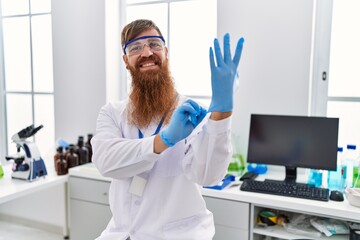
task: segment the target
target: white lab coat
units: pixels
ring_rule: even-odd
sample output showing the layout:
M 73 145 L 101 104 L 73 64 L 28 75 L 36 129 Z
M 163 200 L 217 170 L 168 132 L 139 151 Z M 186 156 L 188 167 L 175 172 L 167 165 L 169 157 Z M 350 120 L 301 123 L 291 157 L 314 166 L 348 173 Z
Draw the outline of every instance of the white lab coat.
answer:
M 154 132 L 159 122 L 151 123 L 147 129 L 140 129 L 145 137 L 139 140 L 137 127 L 128 124 L 126 108 L 127 100 L 118 102 L 106 104 L 100 111 L 97 121 L 96 133 L 92 140 L 93 154 L 92 161 L 103 176 L 112 178 L 109 193 L 110 206 L 113 216 L 107 227 L 98 239 L 105 240 L 117 240 L 126 239 L 129 235 L 132 240 L 193 240 L 210 240 L 214 235 L 215 231 L 212 213 L 206 209 L 205 202 L 201 194 L 201 187 L 218 184 L 225 176 L 232 152 L 230 134 L 231 117 L 218 121 L 210 120 L 208 115 L 189 137 L 164 151 L 161 155 L 153 153 Z M 146 182 L 140 195 L 131 193 L 130 186 L 135 176 Z M 180 104 L 185 101 L 185 97 L 180 97 Z

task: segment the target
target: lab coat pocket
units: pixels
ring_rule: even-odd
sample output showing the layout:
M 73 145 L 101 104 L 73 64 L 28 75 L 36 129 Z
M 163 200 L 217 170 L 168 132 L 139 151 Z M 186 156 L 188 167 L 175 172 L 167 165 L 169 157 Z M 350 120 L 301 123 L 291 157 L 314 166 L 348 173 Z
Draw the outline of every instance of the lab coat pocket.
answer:
M 211 213 L 207 214 L 201 214 L 189 217 L 173 222 L 168 223 L 164 225 L 163 232 L 166 240 L 211 240 L 215 233 L 215 228 L 213 222 L 213 218 Z

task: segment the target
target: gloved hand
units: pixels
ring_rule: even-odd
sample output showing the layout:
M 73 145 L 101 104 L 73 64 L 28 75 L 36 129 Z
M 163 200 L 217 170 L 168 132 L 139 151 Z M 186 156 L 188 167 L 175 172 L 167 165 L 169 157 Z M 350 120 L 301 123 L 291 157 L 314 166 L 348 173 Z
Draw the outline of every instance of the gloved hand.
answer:
M 223 59 L 218 39 L 214 39 L 214 48 L 216 59 L 217 66 L 215 65 L 214 54 L 212 48 L 210 48 L 210 63 L 211 73 L 212 93 L 212 97 L 209 112 L 229 112 L 233 110 L 233 97 L 234 81 L 237 74 L 237 69 L 240 59 L 242 51 L 244 41 L 243 37 L 239 39 L 237 45 L 234 58 L 231 60 L 230 43 L 230 36 L 228 33 L 224 35 L 224 57 Z
M 203 119 L 207 113 L 206 109 L 203 108 L 194 101 L 192 100 L 188 100 L 175 110 L 169 123 L 168 127 L 160 132 L 160 137 L 165 144 L 170 147 L 174 146 L 176 143 L 190 135 L 195 128 Z

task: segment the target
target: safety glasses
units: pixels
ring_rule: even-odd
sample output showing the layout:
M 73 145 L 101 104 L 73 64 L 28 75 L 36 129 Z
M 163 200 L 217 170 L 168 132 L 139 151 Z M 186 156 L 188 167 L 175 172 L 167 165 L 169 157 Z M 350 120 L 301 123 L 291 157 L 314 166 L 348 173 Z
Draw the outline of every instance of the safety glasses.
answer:
M 165 39 L 161 36 L 141 36 L 141 37 L 133 39 L 129 41 L 125 42 L 125 44 L 123 50 L 125 55 L 131 55 L 140 54 L 143 52 L 145 45 L 149 47 L 152 52 L 157 51 L 163 50 L 165 43 Z

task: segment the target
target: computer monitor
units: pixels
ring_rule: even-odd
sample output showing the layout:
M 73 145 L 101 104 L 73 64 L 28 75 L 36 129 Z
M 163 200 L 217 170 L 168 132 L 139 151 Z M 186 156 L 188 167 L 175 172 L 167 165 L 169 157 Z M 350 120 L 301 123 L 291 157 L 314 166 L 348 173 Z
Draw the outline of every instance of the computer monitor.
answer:
M 328 170 L 336 170 L 337 162 L 338 130 L 338 126 L 339 122 L 338 118 L 299 116 L 276 115 L 252 114 L 250 122 L 249 141 L 248 147 L 247 162 L 250 163 L 265 164 L 285 166 L 286 176 L 284 181 L 296 181 L 297 167 L 306 168 Z

